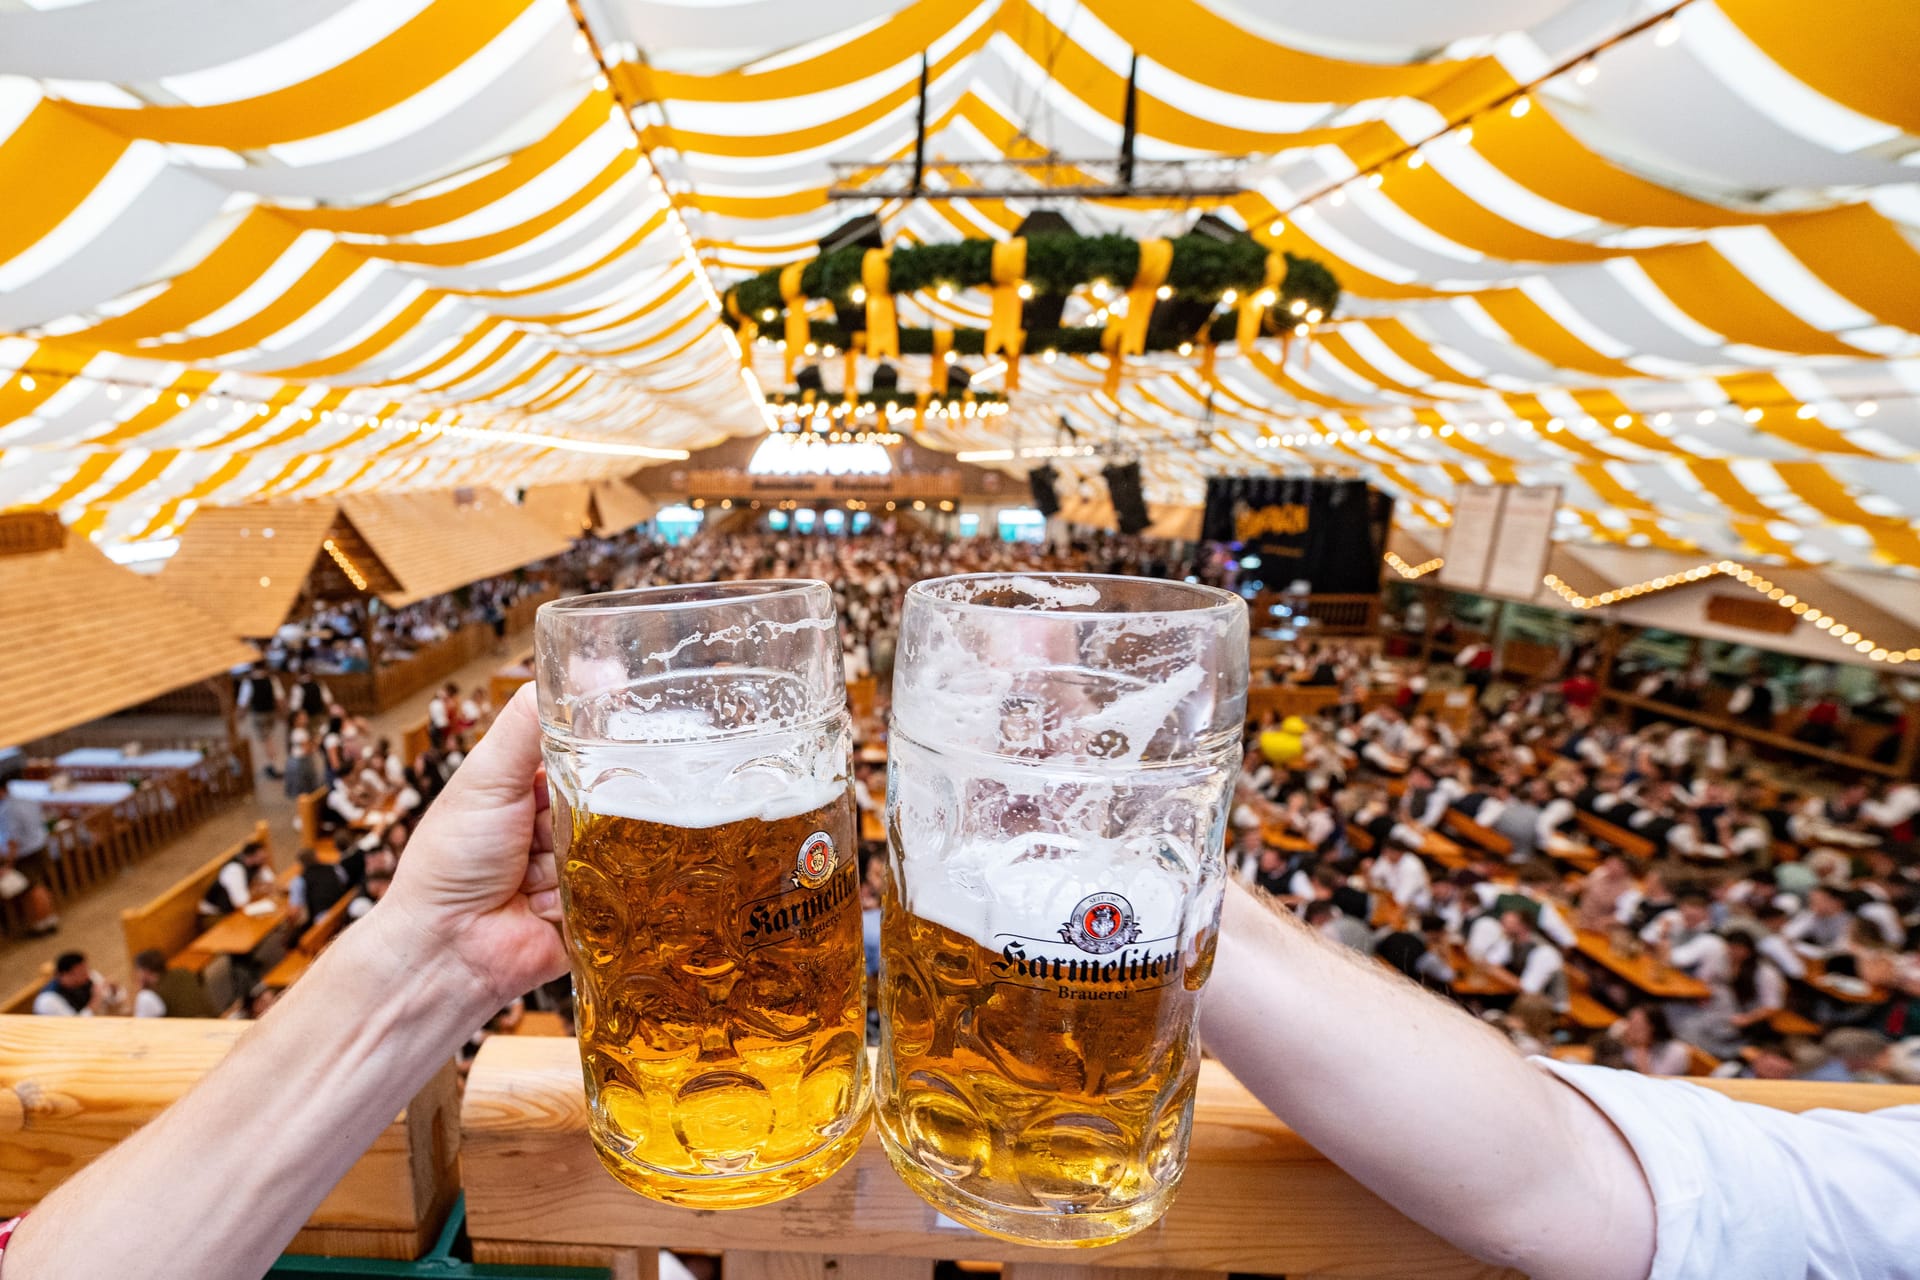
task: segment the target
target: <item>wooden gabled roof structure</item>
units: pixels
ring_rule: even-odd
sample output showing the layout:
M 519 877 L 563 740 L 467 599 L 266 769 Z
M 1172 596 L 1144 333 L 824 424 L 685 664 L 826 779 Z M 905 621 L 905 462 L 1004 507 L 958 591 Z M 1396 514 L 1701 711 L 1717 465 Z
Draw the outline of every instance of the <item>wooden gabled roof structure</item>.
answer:
M 380 592 L 384 602 L 396 608 L 564 553 L 571 543 L 490 489 L 456 490 L 353 494 L 339 498 L 341 510 L 397 582 L 397 590 Z
M 294 612 L 303 594 L 332 598 L 367 589 L 382 594 L 399 591 L 401 586 L 334 502 L 318 501 L 252 504 L 236 507 L 199 509 L 181 534 L 179 549 L 167 562 L 158 579 L 166 590 L 223 624 L 231 635 L 254 638 L 269 637 Z
M 583 482 L 528 487 L 522 494 L 520 505 L 522 512 L 554 534 L 570 539 L 578 538 L 594 528 L 592 484 Z
M 0 598 L 8 601 L 6 626 L 0 627 L 0 745 L 29 742 L 136 705 L 253 660 L 258 655 L 219 622 L 162 589 L 156 582 L 112 563 L 87 540 L 69 534 L 51 513 L 0 515 Z
M 591 483 L 593 533 L 604 536 L 624 532 L 653 517 L 657 509 L 655 503 L 621 480 L 600 480 Z

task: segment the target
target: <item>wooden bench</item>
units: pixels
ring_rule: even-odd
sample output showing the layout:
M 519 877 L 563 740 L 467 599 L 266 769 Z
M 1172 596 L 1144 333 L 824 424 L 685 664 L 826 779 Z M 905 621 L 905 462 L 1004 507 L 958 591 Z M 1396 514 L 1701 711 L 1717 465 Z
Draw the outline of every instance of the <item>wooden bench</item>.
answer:
M 1563 1021 L 1584 1031 L 1604 1031 L 1612 1027 L 1619 1019 L 1620 1015 L 1591 995 L 1591 978 L 1579 968 L 1567 966 L 1565 971 L 1570 993 L 1570 1006 L 1562 1015 Z
M 403 755 L 403 762 L 410 767 L 419 756 L 431 749 L 430 721 L 424 718 L 418 722 L 410 725 L 402 732 L 401 747 Z
M 150 948 L 172 957 L 185 950 L 205 926 L 197 907 L 225 864 L 238 855 L 246 841 L 226 849 L 144 905 L 121 911 L 121 923 L 131 971 L 133 957 Z M 267 821 L 256 822 L 252 838 L 267 846 L 272 865 L 271 831 Z
M 1364 854 L 1372 851 L 1374 847 L 1374 840 L 1371 834 L 1364 828 L 1350 821 L 1345 827 L 1348 844 L 1357 851 Z
M 1442 815 L 1442 825 L 1446 830 L 1489 854 L 1504 860 L 1512 855 L 1513 845 L 1510 838 L 1475 821 L 1462 812 L 1449 808 Z
M 1782 1009 L 1771 1016 L 1768 1025 L 1777 1034 L 1788 1037 L 1818 1038 L 1824 1034 L 1824 1029 L 1816 1022 L 1800 1014 L 1790 1010 Z
M 296 820 L 302 848 L 317 848 L 319 844 L 322 808 L 328 792 L 324 786 L 303 794 L 296 798 Z
M 846 683 L 846 691 L 848 709 L 851 717 L 856 720 L 867 720 L 875 714 L 877 691 L 877 682 L 873 677 L 869 676 Z
M 322 950 L 338 932 L 346 921 L 348 910 L 356 895 L 349 891 L 304 930 L 294 947 L 262 978 L 262 985 L 275 990 L 283 990 L 304 974 Z
M 163 1111 L 219 1062 L 251 1024 L 228 1020 L 0 1017 L 0 1096 L 19 1100 L 6 1136 L 10 1158 L 0 1162 L 0 1219 L 25 1212 L 77 1171 Z M 290 1246 L 293 1252 L 401 1260 L 417 1258 L 430 1247 L 458 1192 L 457 1080 L 450 1060 L 373 1143 L 328 1195 Z
M 0 1015 L 31 1015 L 34 1001 L 53 976 L 52 962 L 43 962 L 39 967 L 37 976 L 27 984 L 0 1003 Z
M 1645 861 L 1653 859 L 1658 851 L 1651 840 L 1595 814 L 1583 810 L 1577 813 L 1576 821 L 1582 831 L 1594 840 L 1638 860 Z

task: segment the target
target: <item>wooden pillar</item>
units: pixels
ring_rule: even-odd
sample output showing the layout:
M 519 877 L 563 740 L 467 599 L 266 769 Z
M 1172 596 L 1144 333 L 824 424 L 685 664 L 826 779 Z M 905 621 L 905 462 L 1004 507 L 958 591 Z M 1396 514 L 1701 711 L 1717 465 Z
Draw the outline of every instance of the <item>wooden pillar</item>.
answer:
M 1486 642 L 1493 656 L 1495 672 L 1504 672 L 1506 667 L 1503 639 L 1500 634 L 1505 620 L 1508 603 L 1505 597 L 1492 597 L 1493 609 L 1488 621 Z
M 1434 633 L 1440 606 L 1441 593 L 1435 586 L 1422 582 L 1419 589 L 1423 592 L 1425 623 L 1419 656 L 1422 664 L 1426 664 L 1431 658 L 1434 642 Z
M 1898 778 L 1915 778 L 1916 764 L 1920 764 L 1920 700 L 1909 700 L 1904 703 L 1904 726 L 1895 762 Z
M 378 665 L 378 633 L 375 621 L 374 608 L 375 602 L 373 597 L 369 596 L 364 603 L 362 634 L 367 653 L 367 660 L 370 674 L 376 670 Z
M 237 716 L 236 693 L 232 679 L 223 674 L 208 678 L 206 682 L 217 700 L 229 745 L 237 746 L 241 739 Z
M 1611 675 L 1620 650 L 1624 642 L 1625 626 L 1617 621 L 1610 619 L 1605 623 L 1600 640 L 1595 675 L 1595 681 L 1603 692 L 1611 687 Z

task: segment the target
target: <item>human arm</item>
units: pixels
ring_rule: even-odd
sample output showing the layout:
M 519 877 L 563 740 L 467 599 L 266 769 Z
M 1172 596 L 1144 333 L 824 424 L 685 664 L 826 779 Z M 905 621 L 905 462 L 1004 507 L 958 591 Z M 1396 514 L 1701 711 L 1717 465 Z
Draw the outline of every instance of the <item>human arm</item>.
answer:
M 394 884 L 381 906 L 332 946 L 229 1056 L 168 1111 L 54 1191 L 21 1225 L 7 1254 L 7 1275 L 56 1277 L 60 1280 L 237 1280 L 262 1275 L 338 1179 L 475 1028 L 510 999 L 564 972 L 557 890 L 532 702 L 522 696 L 421 823 Z
M 1236 889 L 1228 889 L 1217 958 L 1201 1012 L 1204 1042 L 1243 1083 L 1316 1148 L 1402 1212 L 1477 1257 L 1538 1276 L 1578 1280 L 1643 1280 L 1653 1255 L 1653 1202 L 1638 1163 L 1618 1132 L 1581 1094 L 1526 1063 L 1504 1038 L 1466 1014 L 1363 959 L 1349 957 Z

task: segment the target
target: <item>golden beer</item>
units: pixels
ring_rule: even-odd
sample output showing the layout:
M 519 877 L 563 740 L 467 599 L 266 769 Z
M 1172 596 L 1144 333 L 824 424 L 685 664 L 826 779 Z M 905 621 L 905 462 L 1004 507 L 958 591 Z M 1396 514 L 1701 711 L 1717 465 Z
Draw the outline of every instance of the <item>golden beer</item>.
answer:
M 572 809 L 555 796 L 556 849 L 575 982 L 578 1031 L 596 1149 L 614 1177 L 651 1197 L 693 1207 L 718 1208 L 768 1203 L 825 1179 L 852 1155 L 865 1131 L 865 978 L 851 797 L 842 789 L 830 802 L 800 813 L 692 827 Z
M 1212 960 L 1214 935 L 1209 931 L 1196 954 L 1183 954 L 1176 938 L 1156 940 L 1105 956 L 1071 955 L 1040 940 L 1002 937 L 998 951 L 908 911 L 890 890 L 883 919 L 882 956 L 885 990 L 877 1105 L 895 1168 L 918 1194 L 960 1221 L 991 1234 L 1033 1243 L 1036 1235 L 1059 1235 L 1062 1243 L 1096 1245 L 1128 1235 L 1160 1217 L 1183 1169 L 1198 1064 L 1191 1034 L 1198 994 Z M 1049 1225 L 1067 1215 L 1077 1224 L 1070 1234 Z

